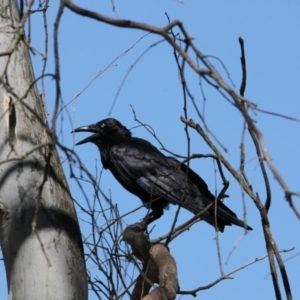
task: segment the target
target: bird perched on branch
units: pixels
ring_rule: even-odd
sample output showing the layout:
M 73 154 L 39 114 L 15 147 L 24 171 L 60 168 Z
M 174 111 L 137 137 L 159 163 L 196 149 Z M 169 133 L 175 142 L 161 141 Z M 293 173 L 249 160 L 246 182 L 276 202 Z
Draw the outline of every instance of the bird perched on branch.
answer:
M 146 215 L 144 221 L 147 225 L 159 218 L 163 215 L 163 211 L 170 204 L 177 204 L 195 214 L 197 214 L 210 205 L 207 211 L 200 215 L 202 219 L 222 232 L 224 231 L 224 226 L 233 224 L 251 230 L 252 228 L 237 218 L 236 214 L 213 196 L 210 192 L 205 182 L 192 170 L 184 164 L 180 164 L 175 158 L 167 157 L 149 142 L 143 139 L 132 137 L 131 132 L 117 120 L 112 118 L 109 118 L 92 125 L 77 128 L 72 132 L 90 132 L 94 134 L 77 143 L 78 145 L 90 142 L 96 145 L 99 149 L 101 156 L 101 160 L 104 168 L 110 170 L 114 176 L 126 190 L 139 197 L 147 208 L 152 211 Z

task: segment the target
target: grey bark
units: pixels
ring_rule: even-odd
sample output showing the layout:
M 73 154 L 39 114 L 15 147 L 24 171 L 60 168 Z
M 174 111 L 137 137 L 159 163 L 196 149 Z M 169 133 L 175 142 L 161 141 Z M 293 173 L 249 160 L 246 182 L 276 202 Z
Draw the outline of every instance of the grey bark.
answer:
M 34 76 L 28 51 L 22 37 L 22 26 L 19 26 L 19 14 L 16 0 L 0 0 L 0 137 L 0 239 L 7 277 L 9 299 L 87 299 L 87 283 L 82 242 L 76 213 L 66 180 L 55 147 L 52 143 L 53 137 L 45 121 L 42 102 L 34 82 Z

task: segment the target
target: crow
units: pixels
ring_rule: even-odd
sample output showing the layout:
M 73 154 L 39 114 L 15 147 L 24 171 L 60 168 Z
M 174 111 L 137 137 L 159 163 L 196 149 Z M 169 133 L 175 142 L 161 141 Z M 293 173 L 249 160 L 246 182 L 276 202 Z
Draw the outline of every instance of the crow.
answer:
M 181 163 L 174 158 L 166 156 L 148 141 L 140 138 L 133 137 L 130 131 L 117 120 L 113 118 L 109 118 L 92 125 L 79 127 L 71 132 L 89 132 L 94 134 L 75 144 L 80 145 L 90 142 L 94 144 L 99 148 L 101 159 L 104 169 L 109 169 L 115 177 L 126 190 L 140 198 L 143 203 L 151 212 L 147 214 L 143 221 L 148 225 L 162 216 L 164 209 L 168 208 L 169 204 L 177 204 L 195 214 L 197 214 L 210 205 L 209 209 L 201 215 L 202 219 L 223 233 L 225 225 L 231 226 L 233 224 L 244 228 L 248 230 L 252 230 L 252 228 L 237 218 L 236 214 L 233 212 L 223 203 L 210 193 L 207 185 L 202 178 L 186 165 Z

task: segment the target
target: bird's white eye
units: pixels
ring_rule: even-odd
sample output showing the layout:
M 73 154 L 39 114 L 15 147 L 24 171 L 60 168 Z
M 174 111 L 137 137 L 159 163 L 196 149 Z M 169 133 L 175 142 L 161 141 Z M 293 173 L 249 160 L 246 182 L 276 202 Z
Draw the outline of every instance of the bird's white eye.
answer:
M 105 126 L 104 122 L 103 124 L 102 122 L 100 125 L 101 128 L 104 128 Z

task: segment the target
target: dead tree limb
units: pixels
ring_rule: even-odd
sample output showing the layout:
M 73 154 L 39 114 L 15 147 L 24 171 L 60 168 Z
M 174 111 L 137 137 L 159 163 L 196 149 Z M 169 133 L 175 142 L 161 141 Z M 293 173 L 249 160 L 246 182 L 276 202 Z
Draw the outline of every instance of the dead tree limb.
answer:
M 136 223 L 129 226 L 123 231 L 123 239 L 131 246 L 134 256 L 140 260 L 143 264 L 143 268 L 136 281 L 136 284 L 131 297 L 132 300 L 137 300 L 141 299 L 146 300 L 153 300 L 164 299 L 168 300 L 175 299 L 179 287 L 178 283 L 176 263 L 174 259 L 170 254 L 168 249 L 162 244 L 156 244 L 151 246 L 148 235 L 145 231 L 146 228 L 144 223 Z M 150 288 L 156 283 L 160 285 L 149 293 Z

